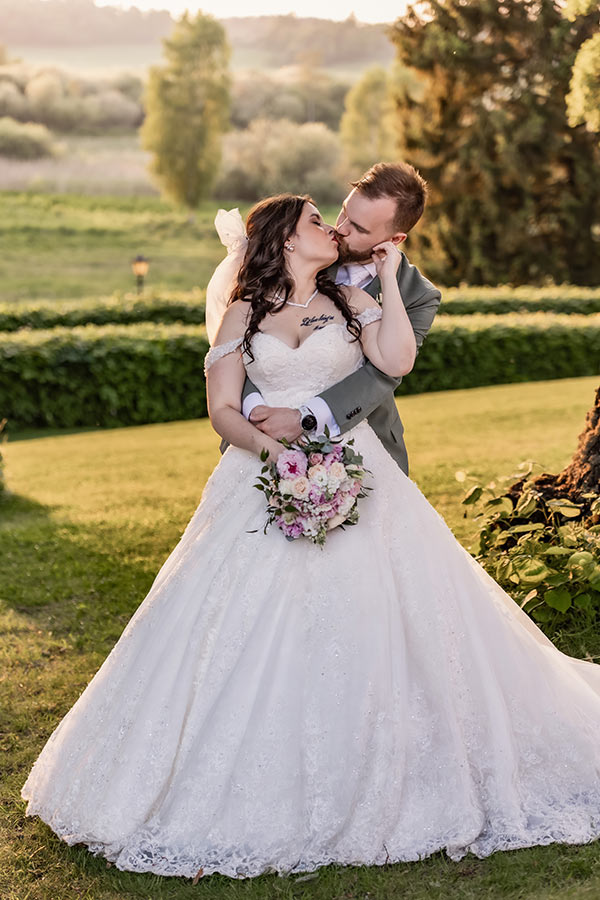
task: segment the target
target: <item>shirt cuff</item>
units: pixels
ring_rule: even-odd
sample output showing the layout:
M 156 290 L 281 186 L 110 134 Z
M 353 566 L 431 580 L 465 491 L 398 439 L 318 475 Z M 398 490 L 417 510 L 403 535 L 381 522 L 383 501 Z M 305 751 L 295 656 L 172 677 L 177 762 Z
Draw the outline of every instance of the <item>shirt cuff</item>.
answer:
M 328 404 L 320 397 L 313 397 L 304 404 L 312 411 L 317 420 L 317 425 L 314 433 L 318 436 L 325 434 L 325 426 L 327 426 L 331 437 L 338 436 L 341 432 Z
M 248 421 L 249 417 L 254 408 L 259 405 L 265 405 L 264 397 L 258 392 L 252 392 L 243 400 L 242 407 L 242 413 Z

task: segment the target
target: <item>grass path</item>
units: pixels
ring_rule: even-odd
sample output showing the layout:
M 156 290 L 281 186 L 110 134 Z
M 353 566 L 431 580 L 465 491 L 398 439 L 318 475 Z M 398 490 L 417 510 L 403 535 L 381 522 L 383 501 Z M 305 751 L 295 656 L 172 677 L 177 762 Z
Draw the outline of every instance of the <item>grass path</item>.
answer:
M 218 441 L 206 420 L 100 431 L 19 435 L 4 446 L 10 495 L 0 506 L 0 693 L 0 751 L 3 757 L 3 780 L 0 798 L 0 897 L 4 900 L 83 900 L 222 898 L 306 898 L 337 900 L 521 898 L 530 900 L 581 900 L 600 897 L 600 848 L 597 843 L 580 847 L 553 846 L 493 855 L 485 861 L 469 857 L 455 864 L 440 854 L 422 862 L 381 867 L 327 867 L 308 879 L 267 876 L 237 883 L 216 874 L 194 886 L 188 880 L 120 872 L 80 847 L 68 848 L 38 819 L 25 819 L 19 790 L 37 753 L 113 646 L 196 507 L 207 476 L 218 459 Z M 514 471 L 521 460 L 532 458 L 554 470 L 568 461 L 594 394 L 596 378 L 584 378 L 423 395 L 399 400 L 412 466 L 411 475 L 466 546 L 473 535 L 473 521 L 463 519 L 460 503 L 464 488 L 453 475 L 461 469 L 484 481 Z M 582 654 L 585 648 L 570 645 L 569 652 Z

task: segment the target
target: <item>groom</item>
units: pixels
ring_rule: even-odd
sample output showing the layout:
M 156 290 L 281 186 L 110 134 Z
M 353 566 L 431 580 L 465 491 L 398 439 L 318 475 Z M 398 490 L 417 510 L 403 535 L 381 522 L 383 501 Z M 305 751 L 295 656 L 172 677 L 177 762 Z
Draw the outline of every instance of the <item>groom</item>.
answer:
M 322 435 L 326 424 L 332 437 L 342 434 L 366 417 L 386 449 L 404 472 L 408 475 L 408 458 L 403 436 L 403 428 L 394 399 L 394 391 L 402 379 L 386 375 L 367 360 L 362 367 L 319 395 L 310 399 L 299 409 L 268 406 L 250 379 L 246 378 L 242 395 L 242 412 L 251 423 L 272 438 L 293 441 L 304 433 L 310 436 Z M 425 182 L 413 167 L 405 163 L 377 163 L 366 172 L 343 202 L 335 227 L 340 256 L 329 272 L 337 283 L 357 285 L 376 298 L 381 288 L 371 256 L 373 246 L 388 239 L 400 246 L 423 213 L 427 191 Z M 401 296 L 416 337 L 417 353 L 430 328 L 442 295 L 403 255 L 397 275 Z

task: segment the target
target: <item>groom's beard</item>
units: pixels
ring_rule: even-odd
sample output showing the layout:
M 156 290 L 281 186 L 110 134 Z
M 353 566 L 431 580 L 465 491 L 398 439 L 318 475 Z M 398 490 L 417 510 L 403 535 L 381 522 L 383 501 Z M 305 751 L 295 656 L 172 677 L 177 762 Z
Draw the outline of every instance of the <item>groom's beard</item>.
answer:
M 361 263 L 363 264 L 372 262 L 372 255 L 373 249 L 371 248 L 367 251 L 356 251 L 349 247 L 345 239 L 336 233 L 336 237 L 339 249 L 338 262 L 341 266 L 350 263 Z

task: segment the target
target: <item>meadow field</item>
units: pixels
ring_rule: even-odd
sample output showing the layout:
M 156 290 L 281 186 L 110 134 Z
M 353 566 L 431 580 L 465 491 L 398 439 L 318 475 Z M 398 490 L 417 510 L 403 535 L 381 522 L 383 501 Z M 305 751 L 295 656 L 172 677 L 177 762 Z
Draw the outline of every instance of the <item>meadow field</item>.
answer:
M 596 844 L 581 846 L 552 845 L 452 863 L 441 853 L 421 862 L 370 868 L 330 866 L 308 877 L 267 875 L 240 883 L 215 874 L 193 886 L 189 880 L 121 872 L 82 848 L 65 846 L 39 819 L 24 819 L 19 790 L 41 746 L 105 658 L 152 583 L 158 569 L 176 543 L 198 503 L 206 479 L 219 457 L 218 440 L 207 419 L 119 429 L 19 433 L 4 445 L 10 494 L 3 500 L 0 531 L 2 659 L 0 741 L 5 760 L 0 809 L 0 895 L 3 900 L 183 900 L 187 898 L 310 898 L 316 900 L 448 900 L 483 900 L 584 900 L 600 895 L 600 859 Z M 411 476 L 467 548 L 477 531 L 472 518 L 465 519 L 460 501 L 471 479 L 485 482 L 513 474 L 521 460 L 532 459 L 550 471 L 567 462 L 596 386 L 595 377 L 428 394 L 399 399 L 411 460 Z M 573 655 L 600 659 L 599 636 L 591 632 L 554 636 L 559 648 Z M 456 471 L 467 473 L 466 482 L 456 481 Z

